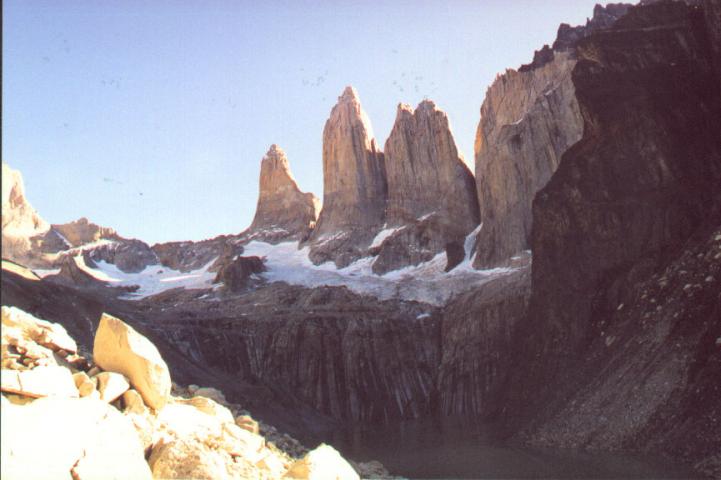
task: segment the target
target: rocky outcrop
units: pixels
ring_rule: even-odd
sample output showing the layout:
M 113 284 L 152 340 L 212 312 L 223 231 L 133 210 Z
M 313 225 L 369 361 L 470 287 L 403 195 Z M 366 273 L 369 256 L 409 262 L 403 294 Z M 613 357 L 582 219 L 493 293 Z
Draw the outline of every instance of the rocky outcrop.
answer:
M 354 88 L 347 87 L 332 110 L 323 132 L 323 164 L 324 186 L 323 207 L 310 240 L 310 259 L 317 264 L 333 260 L 340 268 L 365 255 L 365 250 L 378 230 L 383 226 L 387 193 L 387 183 L 383 155 L 377 148 L 369 120 L 362 109 L 358 95 Z
M 583 138 L 566 152 L 553 178 L 535 199 L 533 207 L 533 289 L 528 318 L 519 325 L 518 342 L 504 405 L 516 421 L 530 418 L 529 437 L 542 443 L 660 451 L 701 464 L 718 453 L 719 433 L 706 427 L 721 422 L 717 383 L 718 360 L 719 314 L 718 279 L 721 212 L 721 139 L 718 128 L 721 123 L 721 93 L 701 9 L 678 2 L 662 2 L 632 9 L 611 28 L 580 41 L 573 81 L 585 125 Z
M 6 163 L 2 161 L 2 257 L 25 264 L 40 260 L 39 246 L 41 239 L 50 229 L 50 225 L 42 219 L 29 203 L 25 195 L 23 180 L 20 172 L 11 168 Z
M 262 160 L 261 165 L 258 202 L 254 219 L 250 227 L 242 236 L 249 240 L 259 240 L 274 243 L 284 240 L 306 240 L 315 224 L 320 208 L 319 200 L 311 193 L 301 192 L 291 172 L 288 160 L 283 150 L 274 143 Z
M 355 469 L 331 447 L 324 444 L 311 452 L 287 434 L 281 434 L 274 428 L 256 421 L 237 405 L 227 403 L 221 392 L 192 385 L 187 389 L 175 386 L 162 411 L 149 409 L 144 402 L 145 397 L 129 387 L 127 379 L 118 372 L 101 370 L 98 365 L 59 365 L 52 367 L 17 363 L 13 347 L 20 347 L 17 338 L 23 338 L 26 353 L 41 346 L 34 341 L 54 338 L 53 353 L 61 359 L 63 351 L 55 343 L 67 344 L 63 327 L 35 318 L 17 309 L 3 307 L 2 396 L 2 446 L 0 467 L 3 478 L 73 478 L 83 480 L 98 478 L 124 479 L 167 478 L 291 478 L 307 479 L 323 478 L 330 473 L 336 478 L 359 479 Z M 35 382 L 30 389 L 7 386 L 8 378 L 35 376 Z M 156 348 L 144 337 L 134 332 L 133 345 L 141 349 Z M 133 370 L 134 359 L 125 355 L 114 367 Z M 383 478 L 389 476 L 379 463 L 372 462 Z M 60 382 L 67 386 L 64 390 L 51 389 Z M 101 348 L 112 346 L 100 341 Z M 96 349 L 94 356 L 98 359 L 100 351 Z M 116 319 L 118 325 L 128 326 Z
M 475 147 L 476 163 L 476 178 L 482 226 L 477 238 L 474 263 L 475 268 L 486 268 L 504 264 L 511 256 L 529 248 L 532 220 L 531 204 L 536 192 L 546 184 L 558 166 L 562 154 L 582 137 L 583 124 L 570 75 L 576 63 L 572 52 L 555 53 L 553 59 L 536 68 L 524 71 L 509 70 L 497 79 L 488 90 L 481 111 L 481 121 L 478 128 Z
M 217 259 L 224 257 L 233 257 L 241 253 L 243 249 L 236 244 L 237 237 L 231 236 L 220 236 L 214 238 L 195 242 L 191 241 L 171 242 L 153 245 L 152 250 L 157 256 L 160 263 L 165 267 L 184 272 L 200 269 Z
M 420 103 L 415 110 L 406 105 L 399 105 L 394 126 L 385 145 L 385 160 L 388 188 L 388 200 L 386 210 L 386 227 L 395 231 L 376 246 L 379 255 L 373 265 L 374 272 L 380 274 L 405 266 L 430 260 L 450 244 L 463 246 L 465 237 L 478 226 L 478 208 L 475 183 L 472 174 L 459 155 L 450 128 L 446 114 L 436 108 L 433 102 L 427 100 Z M 403 236 L 402 240 L 394 239 L 396 235 Z
M 266 270 L 261 258 L 253 256 L 254 257 L 238 257 L 220 267 L 213 283 L 218 283 L 222 282 L 229 290 L 236 293 L 241 291 L 248 287 L 252 276 L 263 272 Z
M 475 150 L 475 170 L 482 228 L 476 240 L 474 266 L 478 268 L 487 268 L 506 264 L 509 258 L 521 251 L 529 249 L 532 223 L 532 202 L 537 191 L 544 187 L 558 166 L 563 153 L 581 138 L 583 131 L 583 120 L 580 113 L 571 74 L 576 62 L 575 44 L 593 33 L 610 27 L 627 12 L 630 5 L 620 3 L 595 6 L 593 17 L 583 26 L 572 27 L 567 24 L 561 25 L 552 48 L 546 45 L 534 54 L 533 62 L 499 76 L 488 90 L 481 109 L 481 118 L 476 135 Z
M 72 247 L 77 247 L 98 241 L 102 239 L 117 239 L 118 235 L 113 229 L 100 226 L 89 221 L 87 218 L 83 217 L 75 221 L 64 224 L 53 224 L 53 229 L 60 234 L 67 243 Z

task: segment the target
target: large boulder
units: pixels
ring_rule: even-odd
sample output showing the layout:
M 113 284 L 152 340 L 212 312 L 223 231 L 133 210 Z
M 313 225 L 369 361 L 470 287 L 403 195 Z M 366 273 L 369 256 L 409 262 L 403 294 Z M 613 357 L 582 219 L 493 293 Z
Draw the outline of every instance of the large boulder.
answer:
M 126 376 L 131 384 L 141 395 L 147 405 L 157 410 L 162 409 L 170 395 L 171 381 L 168 367 L 155 346 L 147 339 L 121 320 L 107 314 L 103 314 L 97 330 L 94 343 L 93 354 L 95 363 L 104 370 L 120 373 Z
M 137 435 L 129 421 L 114 408 L 99 400 L 90 399 L 44 398 L 23 406 L 17 406 L 4 402 L 0 411 L 2 418 L 2 437 L 0 473 L 4 480 L 21 479 L 26 480 L 60 478 L 81 480 L 100 479 L 151 479 L 151 473 L 144 457 L 143 450 Z
M 309 480 L 357 480 L 360 478 L 358 474 L 348 462 L 332 447 L 322 443 L 321 445 L 293 464 L 284 477 L 286 479 Z

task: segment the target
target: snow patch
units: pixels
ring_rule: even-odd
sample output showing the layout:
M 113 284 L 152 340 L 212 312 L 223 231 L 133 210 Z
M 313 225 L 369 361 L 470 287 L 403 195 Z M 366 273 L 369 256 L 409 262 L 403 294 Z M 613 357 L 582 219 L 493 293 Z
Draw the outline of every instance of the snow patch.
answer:
M 386 239 L 391 236 L 397 232 L 405 228 L 406 227 L 389 228 L 385 228 L 384 225 L 384 229 L 379 232 L 374 238 L 369 248 L 375 248 L 381 246 Z
M 78 256 L 74 259 L 80 269 L 99 280 L 107 282 L 113 286 L 139 286 L 138 290 L 126 296 L 130 299 L 138 299 L 159 293 L 163 291 L 179 287 L 189 289 L 211 288 L 216 274 L 207 270 L 215 262 L 215 258 L 201 268 L 190 272 L 182 272 L 159 265 L 150 265 L 140 272 L 134 273 L 125 273 L 114 265 L 101 260 L 96 262 L 97 268 L 92 268 L 85 264 L 82 256 Z
M 375 257 L 364 257 L 344 268 L 338 269 L 331 261 L 316 266 L 308 259 L 309 247 L 298 249 L 298 242 L 286 242 L 275 245 L 257 241 L 252 241 L 245 246 L 244 255 L 265 257 L 266 272 L 261 275 L 270 282 L 284 282 L 312 288 L 322 286 L 345 286 L 356 293 L 373 296 L 381 300 L 396 298 L 409 301 L 418 301 L 441 307 L 453 296 L 486 283 L 491 280 L 514 272 L 518 268 L 498 268 L 487 270 L 475 270 L 472 266 L 472 259 L 469 253 L 477 234 L 480 230 L 480 226 L 466 238 L 466 257 L 462 263 L 450 272 L 444 272 L 446 261 L 446 253 L 440 253 L 428 262 L 414 266 L 410 266 L 378 276 L 371 271 Z

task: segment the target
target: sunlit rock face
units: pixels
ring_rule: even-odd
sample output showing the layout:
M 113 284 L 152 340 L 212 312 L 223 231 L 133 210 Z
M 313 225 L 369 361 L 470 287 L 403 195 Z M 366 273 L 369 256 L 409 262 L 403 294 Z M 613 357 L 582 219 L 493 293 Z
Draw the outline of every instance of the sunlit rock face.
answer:
M 385 162 L 388 181 L 388 200 L 386 214 L 386 228 L 397 229 L 378 246 L 378 257 L 373 266 L 374 273 L 381 273 L 432 259 L 435 255 L 445 250 L 448 244 L 459 245 L 462 251 L 464 239 L 478 224 L 478 208 L 475 183 L 471 172 L 459 156 L 446 114 L 437 108 L 432 101 L 425 100 L 414 110 L 408 105 L 399 105 L 394 126 L 385 145 Z
M 39 242 L 38 237 L 42 236 L 48 232 L 50 225 L 42 219 L 26 199 L 22 176 L 19 171 L 13 169 L 6 163 L 2 161 L 2 257 L 23 263 L 38 257 L 37 247 Z
M 318 199 L 311 193 L 305 193 L 300 190 L 291 172 L 288 160 L 283 150 L 274 143 L 263 158 L 261 165 L 259 188 L 259 196 L 254 220 L 245 235 L 249 238 L 273 242 L 292 239 L 299 240 L 307 238 L 316 221 L 320 205 Z
M 536 68 L 524 71 L 509 70 L 497 79 L 489 89 L 481 109 L 481 121 L 478 127 L 475 146 L 476 166 L 476 177 L 482 227 L 477 239 L 474 267 L 485 268 L 500 265 L 513 255 L 528 248 L 532 222 L 531 205 L 536 192 L 546 184 L 558 166 L 562 153 L 581 138 L 583 125 L 570 74 L 576 63 L 571 52 L 554 53 L 552 60 Z
M 347 87 L 332 110 L 323 132 L 323 164 L 324 186 L 323 207 L 311 239 L 310 259 L 315 263 L 333 261 L 339 266 L 345 266 L 365 254 L 365 250 L 378 230 L 383 226 L 387 193 L 387 183 L 383 155 L 376 146 L 370 122 L 362 108 L 355 88 Z
M 88 219 L 83 217 L 75 221 L 64 224 L 54 224 L 52 228 L 62 235 L 71 247 L 76 247 L 97 241 L 103 239 L 119 238 L 116 232 L 111 228 L 105 227 L 92 223 Z
M 609 28 L 628 11 L 630 5 L 621 3 L 595 6 L 593 17 L 584 25 L 575 27 L 563 24 L 559 27 L 556 40 L 551 48 L 547 45 L 535 52 L 533 62 L 500 75 L 488 90 L 481 109 L 481 119 L 477 130 L 475 146 L 475 169 L 482 228 L 476 240 L 474 267 L 485 268 L 506 264 L 509 258 L 521 251 L 529 249 L 532 223 L 531 206 L 536 192 L 544 187 L 558 167 L 562 154 L 582 137 L 584 126 L 570 75 L 576 64 L 575 45 L 581 40 L 596 32 Z

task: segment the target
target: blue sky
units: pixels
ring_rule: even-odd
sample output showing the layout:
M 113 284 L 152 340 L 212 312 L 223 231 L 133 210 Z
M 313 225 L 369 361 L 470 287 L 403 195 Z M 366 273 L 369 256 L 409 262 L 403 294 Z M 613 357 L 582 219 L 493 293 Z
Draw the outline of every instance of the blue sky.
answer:
M 48 222 L 59 224 L 85 216 L 95 222 L 115 228 L 120 234 L 149 241 L 196 240 L 244 230 L 252 219 L 256 205 L 260 159 L 273 142 L 285 149 L 301 189 L 322 197 L 322 128 L 344 85 L 355 85 L 371 121 L 381 148 L 392 126 L 398 102 L 416 104 L 427 96 L 448 113 L 459 149 L 472 162 L 474 136 L 485 91 L 497 74 L 531 60 L 534 49 L 553 41 L 559 23 L 582 24 L 592 12 L 595 1 L 578 0 L 320 1 L 125 1 L 4 0 L 2 159 L 23 173 L 30 202 Z

